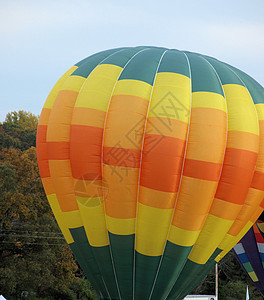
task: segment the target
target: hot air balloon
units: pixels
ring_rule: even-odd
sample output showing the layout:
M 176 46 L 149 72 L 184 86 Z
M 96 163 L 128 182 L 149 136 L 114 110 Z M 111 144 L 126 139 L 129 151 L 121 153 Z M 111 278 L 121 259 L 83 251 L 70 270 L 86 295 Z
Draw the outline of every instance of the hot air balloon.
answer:
M 257 223 L 255 223 L 237 245 L 235 245 L 233 249 L 240 264 L 251 280 L 261 293 L 264 297 L 264 239 L 260 232 L 258 228 Z
M 256 81 L 236 68 L 208 56 L 179 50 L 145 46 L 113 49 L 94 54 L 73 66 L 58 81 L 48 96 L 40 116 L 37 135 L 37 146 L 39 170 L 49 203 L 66 240 L 86 275 L 101 299 L 182 299 L 241 238 L 250 228 L 263 210 L 264 179 L 264 90 Z

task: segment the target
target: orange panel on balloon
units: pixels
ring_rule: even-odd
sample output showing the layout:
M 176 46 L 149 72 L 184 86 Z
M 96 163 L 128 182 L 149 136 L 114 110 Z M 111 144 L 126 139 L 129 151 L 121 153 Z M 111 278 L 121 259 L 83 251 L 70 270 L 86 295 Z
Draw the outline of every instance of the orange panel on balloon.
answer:
M 103 128 L 79 125 L 71 125 L 71 133 L 70 154 L 71 160 L 72 176 L 77 179 L 81 178 L 89 180 L 96 179 L 101 179 L 101 160 L 102 144 L 102 140 Z
M 140 183 L 142 186 L 160 191 L 167 192 L 177 192 L 180 178 L 186 141 L 170 137 L 163 136 L 157 135 L 153 135 L 148 134 L 145 138 L 142 160 L 142 165 Z
M 225 167 L 221 175 L 221 180 L 216 194 L 216 198 L 239 204 L 243 203 L 247 194 L 252 178 L 257 157 L 257 153 L 245 150 L 237 149 L 227 149 L 225 156 Z M 242 187 L 246 187 L 246 189 L 240 188 Z M 242 167 L 240 166 L 242 163 Z

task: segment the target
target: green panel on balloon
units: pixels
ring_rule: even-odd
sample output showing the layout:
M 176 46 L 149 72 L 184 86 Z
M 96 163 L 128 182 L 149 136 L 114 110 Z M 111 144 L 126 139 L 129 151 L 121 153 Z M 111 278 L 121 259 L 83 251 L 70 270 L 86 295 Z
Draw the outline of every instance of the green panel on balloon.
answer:
M 243 72 L 231 66 L 227 66 L 229 67 L 239 76 L 244 83 L 248 90 L 255 104 L 259 104 L 264 103 L 264 90 L 262 86 L 256 81 L 252 78 Z
M 164 55 L 164 56 L 160 64 L 158 71 L 158 73 L 165 72 L 169 72 L 174 73 L 181 74 L 185 76 L 190 77 L 190 72 L 188 64 L 187 59 L 183 52 L 175 50 L 168 50 Z
M 110 50 L 99 53 L 96 55 L 95 55 L 86 61 L 83 62 L 78 68 L 78 69 L 73 72 L 71 76 L 75 76 L 73 75 L 80 76 L 86 78 L 89 76 L 89 75 L 98 64 L 99 64 L 105 59 L 110 56 L 114 53 L 119 51 L 121 50 L 116 49 L 114 50 Z
M 169 289 L 174 283 L 177 279 L 183 267 L 192 248 L 193 247 L 185 247 L 176 245 L 168 241 L 163 255 L 162 260 L 159 271 L 157 274 L 155 285 L 153 288 L 152 294 L 153 299 L 162 299 L 165 295 L 165 294 L 169 292 Z
M 204 56 L 201 56 L 206 60 L 213 66 L 221 81 L 222 85 L 229 84 L 233 84 L 242 85 L 243 87 L 243 83 L 235 73 L 227 66 L 221 62 L 212 58 Z
M 97 266 L 97 273 L 99 268 L 99 270 L 101 277 L 111 297 L 115 299 L 119 297 L 113 269 L 113 266 L 110 254 L 109 246 L 101 247 L 93 247 L 89 245 L 84 228 L 80 226 L 80 228 L 69 229 L 75 241 L 75 246 L 84 257 L 85 260 L 87 260 L 88 256 L 94 258 L 94 263 L 93 261 L 94 266 Z M 86 263 L 83 260 L 82 263 Z
M 135 291 L 135 298 L 138 299 L 146 299 L 150 296 L 151 290 L 153 286 L 155 280 L 155 276 L 160 262 L 161 256 L 147 256 L 136 252 L 136 256 L 135 258 L 137 267 L 135 273 L 136 282 Z
M 120 50 L 116 52 L 107 58 L 101 63 L 105 64 L 109 64 L 119 66 L 123 68 L 131 58 L 135 55 L 136 55 L 145 49 L 145 47 L 137 47 L 135 48 L 129 48 Z
M 189 60 L 191 69 L 192 83 L 192 92 L 211 92 L 220 94 L 220 95 L 224 96 L 223 91 L 219 83 L 219 80 L 214 70 L 206 60 L 200 56 L 187 52 L 186 53 L 186 54 Z
M 179 276 L 173 286 L 173 287 L 170 288 L 170 292 L 168 298 L 171 299 L 181 299 L 185 297 L 188 293 L 188 291 L 190 291 L 194 289 L 209 272 L 213 267 L 215 264 L 215 260 L 214 260 L 221 251 L 220 249 L 216 249 L 209 259 L 206 263 L 207 264 L 197 264 L 188 259 L 185 264 Z
M 162 55 L 165 51 L 165 49 L 153 48 L 149 49 L 147 49 L 143 51 L 136 56 L 134 58 L 127 66 L 124 70 L 120 76 L 119 80 L 123 80 L 126 79 L 142 81 L 152 85 L 155 78 L 156 71 L 161 57 Z
M 77 236 L 76 237 L 73 230 L 72 234 L 75 239 L 75 242 L 70 244 L 69 245 L 74 255 L 87 277 L 90 281 L 96 290 L 101 292 L 105 298 L 109 295 L 104 284 L 102 280 L 101 274 L 95 259 L 92 252 L 90 244 L 89 244 L 87 239 L 83 239 L 82 241 L 79 240 Z M 79 230 L 82 231 L 82 229 Z
M 122 236 L 114 234 L 109 232 L 109 239 L 114 262 L 115 266 L 115 269 L 122 299 L 133 299 L 133 274 L 134 252 L 134 235 L 126 235 Z
M 246 262 L 248 263 L 244 263 L 243 265 L 247 272 L 250 273 L 248 272 L 253 272 L 253 269 L 250 263 L 251 262 Z
M 88 279 L 91 283 L 96 292 L 102 296 L 100 297 L 107 298 L 108 296 L 108 292 L 105 286 L 101 276 L 100 272 L 96 263 L 94 259 L 91 255 L 91 251 L 90 246 L 89 244 L 85 244 L 81 247 L 76 244 L 77 243 L 71 243 L 73 244 L 69 244 L 70 248 L 72 251 L 74 256 L 77 260 L 81 268 Z

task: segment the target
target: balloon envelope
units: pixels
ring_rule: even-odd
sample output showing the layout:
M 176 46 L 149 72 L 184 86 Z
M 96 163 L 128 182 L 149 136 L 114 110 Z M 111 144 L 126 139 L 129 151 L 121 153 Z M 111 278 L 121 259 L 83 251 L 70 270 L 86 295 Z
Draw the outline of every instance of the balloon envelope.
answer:
M 37 145 L 39 169 L 48 200 L 67 242 L 88 278 L 102 299 L 182 299 L 231 248 L 236 244 L 252 225 L 263 210 L 264 182 L 264 133 L 264 95 L 263 88 L 249 76 L 235 68 L 213 58 L 195 53 L 155 47 L 129 47 L 104 51 L 93 55 L 76 64 L 61 77 L 50 93 L 45 103 L 40 117 L 37 136 Z
M 264 263 L 264 239 L 261 234 L 258 228 L 256 223 L 246 234 L 237 245 L 233 248 L 237 258 L 244 270 L 250 278 L 254 284 L 262 294 L 264 297 L 264 267 L 263 269 Z

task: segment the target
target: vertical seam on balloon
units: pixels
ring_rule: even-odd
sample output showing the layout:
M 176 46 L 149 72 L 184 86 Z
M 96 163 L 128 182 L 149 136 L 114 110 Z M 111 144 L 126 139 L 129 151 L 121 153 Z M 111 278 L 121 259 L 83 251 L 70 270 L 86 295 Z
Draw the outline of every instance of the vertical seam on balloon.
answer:
M 165 54 L 168 50 L 165 50 L 162 54 L 158 63 L 154 77 L 153 85 L 152 86 L 150 95 L 149 100 L 144 127 L 143 136 L 142 138 L 141 149 L 140 157 L 139 174 L 137 186 L 138 187 L 137 189 L 136 208 L 135 227 L 135 231 L 134 248 L 133 269 L 133 300 L 134 300 L 135 296 L 135 271 L 136 265 L 135 261 L 136 253 L 136 236 L 137 218 L 138 204 L 139 194 L 141 173 L 143 154 L 143 150 L 145 137 L 147 125 L 148 116 L 150 108 L 151 99 L 153 94 L 154 87 L 156 80 L 157 75 L 159 67 L 163 58 Z
M 80 93 L 85 83 L 89 77 L 95 69 L 95 68 L 101 64 L 108 58 L 117 53 L 126 50 L 122 48 L 122 49 L 119 50 L 114 52 L 109 55 L 108 55 L 102 60 L 97 64 L 96 65 L 87 77 L 83 83 L 78 93 L 78 95 L 75 102 L 74 106 L 72 110 L 71 116 L 71 120 L 70 125 L 72 124 L 73 112 L 74 109 Z M 111 298 L 111 297 L 108 289 L 102 274 L 97 262 L 95 255 L 93 253 L 93 258 L 97 265 L 98 269 L 100 273 L 100 275 L 105 286 L 107 293 L 109 297 L 110 300 Z M 72 168 L 71 159 L 69 159 L 71 172 L 71 178 L 72 176 Z M 84 223 L 82 219 L 81 215 L 80 213 L 80 218 L 82 222 L 82 224 Z M 69 156 L 71 151 L 71 146 L 69 149 Z M 71 128 L 70 130 L 70 138 L 71 136 Z M 76 201 L 79 208 L 78 202 L 77 199 Z M 87 239 L 89 243 L 88 236 L 87 238 Z M 70 143 L 71 145 L 71 141 L 70 139 Z M 78 211 L 80 212 L 80 208 Z M 74 193 L 75 195 L 75 190 Z M 76 196 L 75 197 L 76 199 Z
M 222 173 L 224 165 L 224 161 L 226 152 L 228 136 L 228 114 L 227 103 L 226 96 L 224 91 L 222 82 L 218 74 L 215 69 L 209 61 L 207 60 L 202 56 L 200 56 L 201 58 L 207 62 L 214 71 L 218 79 L 221 86 L 222 91 L 224 95 L 226 110 L 226 116 L 227 114 L 226 123 L 226 134 L 225 147 L 221 169 L 218 180 L 218 184 L 216 190 L 217 192 L 217 190 Z M 210 206 L 206 217 L 204 221 L 200 232 L 196 240 L 197 241 L 204 226 L 206 220 L 208 216 L 213 203 L 215 198 L 216 192 Z
M 226 116 L 227 114 L 226 123 L 226 134 L 225 147 L 221 169 L 219 176 L 218 183 L 216 190 L 217 192 L 217 190 L 222 173 L 224 165 L 224 161 L 226 153 L 227 144 L 228 136 L 228 114 L 227 101 L 226 96 L 224 91 L 222 82 L 218 74 L 215 69 L 209 61 L 201 55 L 201 58 L 207 62 L 211 67 L 214 71 L 220 83 L 222 91 L 224 95 L 226 110 Z M 215 198 L 216 192 L 209 208 L 207 215 L 203 224 L 200 232 L 196 240 L 197 241 L 204 226 L 206 220 L 208 216 L 213 203 Z
M 189 60 L 187 56 L 184 52 L 182 52 L 184 55 L 186 59 L 188 65 L 190 77 L 190 111 L 188 125 L 186 139 L 186 144 L 184 152 L 183 162 L 181 170 L 181 175 L 179 183 L 179 185 L 176 197 L 174 208 L 172 214 L 168 231 L 165 244 L 163 250 L 158 267 L 156 274 L 151 291 L 149 296 L 149 300 L 151 299 L 156 283 L 160 269 L 168 240 L 169 235 L 172 224 L 174 214 L 176 207 L 177 201 L 179 194 L 182 178 L 185 161 L 186 154 L 187 150 L 187 145 L 189 134 L 190 125 L 191 115 L 192 94 L 192 89 L 191 74 L 191 70 Z
M 74 72 L 74 70 L 65 80 L 63 84 L 65 83 Z M 50 114 L 48 117 L 47 124 L 47 129 L 48 127 L 49 122 L 50 118 Z M 55 190 L 54 185 L 51 179 L 51 183 L 51 185 L 53 186 L 54 192 Z M 97 292 L 102 296 L 101 291 L 99 289 L 99 287 Z M 52 110 L 53 106 L 54 106 L 55 100 L 54 101 L 50 110 Z M 47 131 L 46 133 L 46 141 L 47 139 Z M 55 94 L 59 95 L 58 94 L 60 90 Z M 51 178 L 51 174 L 50 173 L 50 178 Z M 54 214 L 55 218 L 56 220 L 56 217 Z M 57 95 L 55 98 L 56 100 Z M 49 159 L 46 160 L 49 161 Z M 56 196 L 56 191 L 55 194 Z M 47 144 L 47 141 L 46 142 Z M 68 229 L 69 231 L 69 228 Z
M 197 55 L 207 62 L 214 71 L 219 81 L 221 88 L 223 92 L 226 106 L 226 114 L 227 112 L 227 107 L 225 94 L 222 85 L 222 83 L 216 71 L 210 63 L 200 55 Z M 179 274 L 175 280 L 166 297 L 164 298 L 166 299 L 170 293 L 178 279 L 188 260 L 190 254 L 189 254 L 184 263 Z M 225 145 L 225 149 L 224 152 L 222 165 L 218 180 L 218 184 L 221 177 L 222 172 L 223 168 L 223 164 L 225 156 L 227 141 L 228 124 L 227 125 Z M 195 245 L 199 237 L 207 218 L 214 199 L 215 199 L 215 193 L 214 196 L 209 208 L 207 214 L 206 218 L 205 218 L 201 228 L 200 232 L 193 245 Z M 228 123 L 228 118 L 227 117 L 227 121 Z M 217 191 L 217 188 L 216 189 Z
M 124 66 L 123 69 L 119 75 L 112 90 L 106 113 L 104 123 L 102 136 L 101 155 L 101 163 L 102 183 L 102 194 L 104 200 L 103 175 L 103 149 L 105 133 L 105 129 L 108 115 L 111 103 L 111 100 L 116 86 L 122 73 L 131 60 L 140 53 L 148 49 L 149 48 L 144 48 L 133 55 Z M 108 239 L 109 243 L 110 254 L 112 262 L 114 274 L 118 289 L 119 297 L 122 300 L 120 290 L 119 288 L 117 275 L 115 269 L 114 261 L 112 253 L 110 241 L 109 237 L 109 233 L 107 223 L 106 212 L 106 208 L 105 201 L 104 201 L 105 219 L 107 234 Z
M 232 69 L 234 68 L 225 63 L 223 63 L 231 72 L 235 74 L 235 76 L 237 76 L 247 90 L 249 94 L 254 106 L 254 110 L 255 110 L 258 121 L 259 121 L 258 114 L 256 109 L 255 104 L 251 95 L 251 94 L 248 89 L 247 86 L 240 76 L 235 72 L 236 71 Z M 240 210 L 241 211 L 244 206 L 245 205 L 243 205 Z M 223 249 L 220 254 L 219 252 L 219 255 L 224 251 Z M 237 218 L 236 218 L 234 222 L 235 222 Z M 255 171 L 254 172 L 255 174 Z

